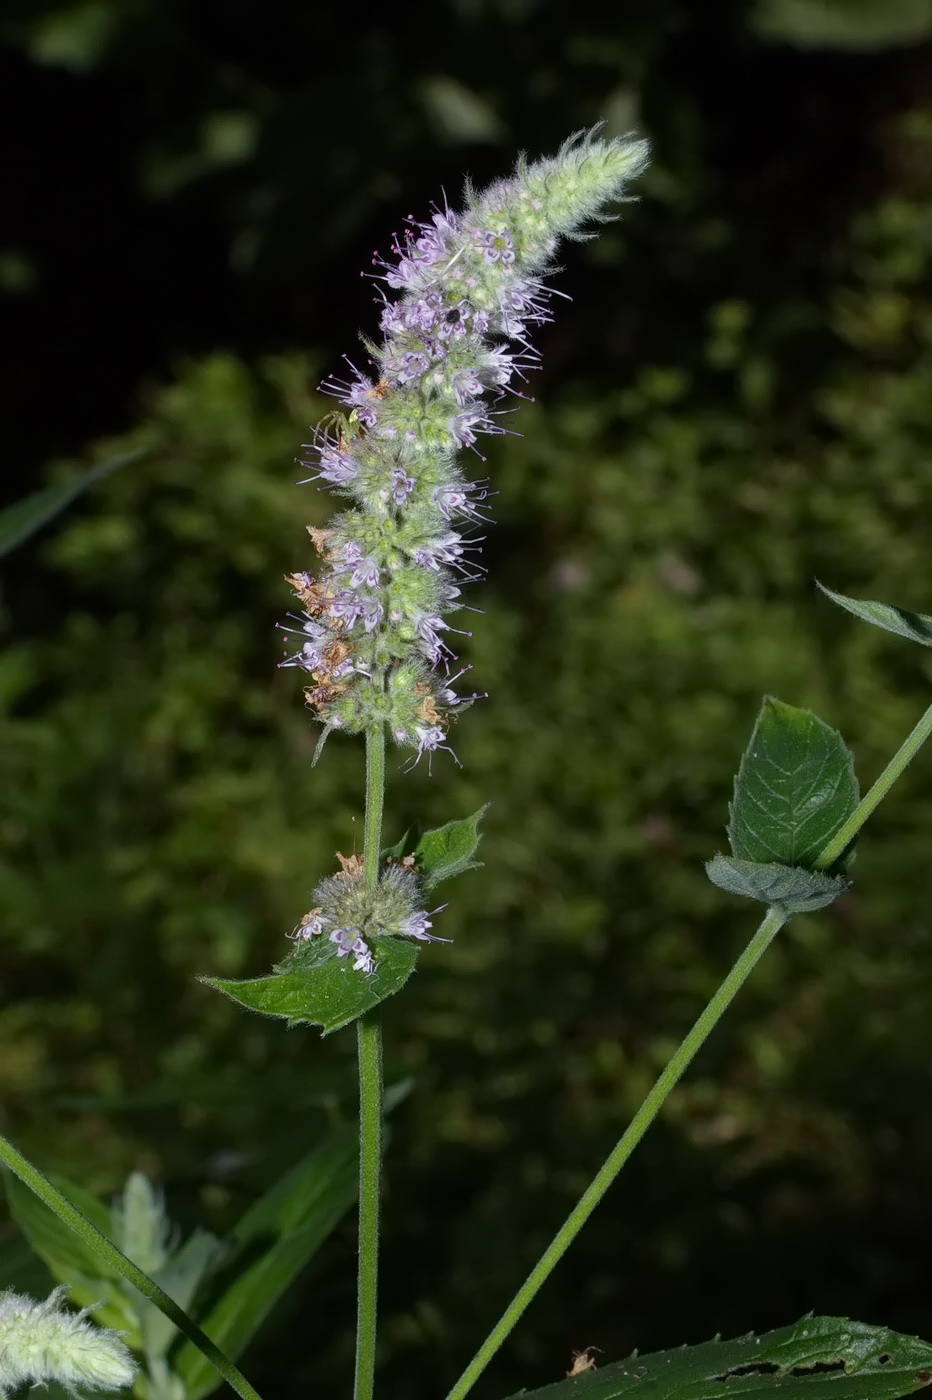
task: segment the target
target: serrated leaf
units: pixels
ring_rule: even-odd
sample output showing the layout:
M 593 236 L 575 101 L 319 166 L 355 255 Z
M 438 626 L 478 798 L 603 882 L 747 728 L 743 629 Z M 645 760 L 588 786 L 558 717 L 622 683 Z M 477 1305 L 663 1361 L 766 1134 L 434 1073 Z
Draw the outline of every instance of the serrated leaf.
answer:
M 200 977 L 202 982 L 220 991 L 244 1007 L 264 1014 L 288 1018 L 289 1026 L 304 1023 L 321 1026 L 324 1036 L 352 1022 L 402 987 L 415 969 L 418 950 L 414 943 L 394 938 L 373 938 L 370 944 L 377 960 L 375 970 L 370 976 L 355 970 L 348 958 L 338 958 L 331 944 L 319 943 L 318 959 L 265 977 L 241 980 Z
M 145 449 L 138 449 L 97 465 L 78 477 L 48 486 L 0 512 L 0 558 L 11 552 L 53 519 L 91 486 L 121 467 L 139 460 L 146 455 Z
M 413 852 L 425 888 L 430 889 L 441 881 L 470 869 L 477 868 L 482 864 L 472 859 L 480 841 L 479 824 L 490 804 L 486 804 L 467 819 L 452 822 L 423 834 Z
M 745 861 L 718 854 L 705 864 L 708 878 L 717 886 L 731 893 L 758 900 L 770 906 L 774 906 L 789 914 L 815 911 L 832 903 L 849 888 L 849 882 L 842 876 L 833 876 L 820 872 L 779 864 Z
M 895 1400 L 932 1383 L 932 1344 L 878 1327 L 831 1317 L 806 1318 L 792 1327 L 726 1342 L 717 1341 L 632 1358 L 625 1362 L 582 1372 L 578 1376 L 515 1396 L 510 1400 L 609 1400 L 636 1395 L 638 1400 L 768 1400 Z
M 200 1323 L 209 1336 L 231 1357 L 238 1358 L 277 1300 L 354 1203 L 357 1193 L 358 1149 L 355 1132 L 336 1132 L 281 1178 L 241 1218 L 230 1236 L 228 1263 L 229 1285 Z M 201 1400 L 223 1382 L 202 1353 L 186 1341 L 172 1359 L 172 1367 L 185 1383 L 186 1400 Z
M 835 592 L 816 581 L 820 590 L 835 603 L 859 618 L 878 627 L 926 646 L 932 646 L 932 616 L 905 610 L 879 601 L 854 599 Z
M 128 1333 L 126 1344 L 139 1347 L 140 1342 L 138 1313 L 122 1291 L 122 1277 L 110 1266 L 23 1183 L 9 1172 L 4 1172 L 4 1185 L 11 1214 L 34 1250 L 45 1264 L 56 1281 L 68 1285 L 70 1295 L 75 1302 L 91 1309 L 94 1319 L 102 1324 Z M 63 1177 L 49 1174 L 51 1183 L 108 1238 L 113 1240 L 115 1233 L 108 1208 L 84 1189 Z
M 840 734 L 812 713 L 767 696 L 764 701 L 736 778 L 728 832 L 733 855 L 740 860 L 812 867 L 820 853 L 858 805 L 859 791 L 851 754 Z

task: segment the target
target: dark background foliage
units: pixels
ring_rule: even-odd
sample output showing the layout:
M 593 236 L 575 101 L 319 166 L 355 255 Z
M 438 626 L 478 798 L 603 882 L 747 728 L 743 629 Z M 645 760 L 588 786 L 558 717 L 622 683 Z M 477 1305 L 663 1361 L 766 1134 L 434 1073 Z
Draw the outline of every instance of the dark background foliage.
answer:
M 497 495 L 469 657 L 489 698 L 456 728 L 463 767 L 390 778 L 390 838 L 415 817 L 443 822 L 491 800 L 483 871 L 459 878 L 443 920 L 453 946 L 427 951 L 412 987 L 386 1010 L 390 1077 L 415 1080 L 394 1121 L 387 1180 L 382 1349 L 385 1395 L 434 1397 L 451 1381 L 634 1110 L 640 1097 L 752 928 L 757 912 L 706 884 L 701 862 L 721 846 L 731 776 L 763 692 L 815 708 L 852 742 L 866 786 L 927 702 L 927 655 L 858 625 L 813 595 L 813 581 L 931 611 L 926 501 L 932 443 L 931 10 L 926 0 L 629 1 L 447 0 L 428 10 L 168 0 L 7 1 L 0 54 L 5 495 L 136 444 L 149 450 L 6 566 L 2 599 L 0 875 L 0 1119 L 27 1153 L 107 1194 L 137 1165 L 164 1181 L 175 1216 L 219 1228 L 353 1103 L 351 1034 L 325 1041 L 238 1013 L 195 983 L 195 973 L 254 974 L 278 957 L 315 881 L 358 839 L 360 748 L 335 741 L 311 773 L 312 733 L 291 673 L 277 673 L 275 623 L 289 605 L 280 574 L 308 562 L 304 524 L 326 518 L 327 501 L 294 488 L 291 458 L 325 404 L 313 387 L 373 324 L 368 262 L 407 215 L 507 169 L 519 148 L 540 155 L 597 118 L 650 136 L 655 162 L 621 221 L 567 255 L 558 315 L 517 436 L 487 449 Z M 922 757 L 868 829 L 849 897 L 791 925 L 690 1074 L 656 1129 L 482 1384 L 489 1398 L 563 1374 L 573 1349 L 596 1344 L 609 1355 L 788 1322 L 812 1307 L 929 1334 L 932 1164 L 928 762 Z M 354 1232 L 348 1222 L 244 1362 L 264 1393 L 345 1391 L 351 1358 Z M 10 1225 L 1 1226 L 3 1278 L 25 1287 L 29 1268 Z

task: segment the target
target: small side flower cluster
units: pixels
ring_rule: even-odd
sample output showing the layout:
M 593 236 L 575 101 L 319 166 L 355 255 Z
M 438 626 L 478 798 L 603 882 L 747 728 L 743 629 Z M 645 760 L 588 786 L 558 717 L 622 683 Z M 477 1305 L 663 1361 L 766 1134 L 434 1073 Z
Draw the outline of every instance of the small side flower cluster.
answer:
M 646 141 L 604 140 L 591 132 L 568 141 L 555 158 L 518 166 L 514 175 L 478 195 L 468 190 L 465 211 L 438 210 L 427 223 L 411 223 L 388 261 L 378 260 L 383 343 L 367 345 L 373 368 L 368 376 L 353 367 L 351 379 L 328 386 L 346 409 L 322 423 L 311 446 L 310 477 L 353 504 L 324 529 L 310 531 L 323 565 L 317 575 L 299 571 L 288 579 L 304 611 L 296 619 L 300 648 L 283 662 L 311 675 L 305 697 L 326 728 L 354 732 L 385 723 L 398 744 L 422 755 L 444 747 L 449 718 L 472 699 L 456 694 L 448 612 L 460 606 L 461 585 L 481 577 L 475 558 L 489 490 L 483 482 L 467 481 L 456 462 L 459 449 L 474 447 L 479 434 L 501 432 L 499 401 L 538 361 L 528 337 L 533 327 L 550 319 L 549 290 L 540 278 L 550 269 L 557 244 L 599 213 L 647 163 Z
M 57 1382 L 76 1400 L 89 1390 L 112 1390 L 132 1385 L 137 1367 L 128 1349 L 115 1332 L 87 1321 L 85 1312 L 72 1313 L 61 1306 L 66 1289 L 59 1286 L 42 1303 L 8 1290 L 0 1294 L 0 1400 L 24 1384 L 43 1385 L 51 1381 Z
M 360 857 L 340 857 L 342 868 L 340 872 L 321 881 L 314 892 L 315 906 L 303 918 L 293 935 L 297 941 L 308 943 L 323 939 L 335 945 L 337 957 L 351 959 L 353 968 L 368 974 L 374 971 L 375 961 L 370 941 L 384 936 L 432 942 L 447 941 L 430 934 L 431 916 L 421 905 L 419 880 L 415 871 L 405 862 L 390 862 L 383 867 L 378 884 L 372 889 L 364 880 Z

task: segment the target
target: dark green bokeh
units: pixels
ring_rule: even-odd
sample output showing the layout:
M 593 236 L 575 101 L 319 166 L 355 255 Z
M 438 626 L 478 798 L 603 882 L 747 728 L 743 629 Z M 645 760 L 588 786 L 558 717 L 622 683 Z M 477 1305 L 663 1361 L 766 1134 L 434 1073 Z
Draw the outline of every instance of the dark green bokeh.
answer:
M 375 317 L 360 271 L 408 211 L 503 171 L 521 146 L 538 155 L 599 116 L 652 137 L 656 161 L 621 222 L 567 255 L 557 319 L 513 436 L 486 447 L 496 497 L 469 648 L 476 688 L 491 692 L 453 732 L 463 767 L 390 774 L 388 841 L 415 819 L 437 824 L 489 802 L 481 869 L 451 883 L 442 931 L 454 944 L 425 950 L 417 978 L 385 1007 L 391 1074 L 417 1083 L 395 1117 L 388 1167 L 382 1330 L 385 1396 L 434 1397 L 452 1380 L 594 1170 L 753 925 L 757 911 L 707 883 L 702 862 L 723 845 L 731 780 L 764 692 L 815 710 L 853 745 L 865 788 L 928 702 L 927 654 L 847 617 L 814 592 L 814 576 L 846 593 L 932 609 L 927 492 L 932 456 L 931 117 L 920 101 L 931 58 L 917 7 L 887 4 L 888 32 L 851 0 L 695 6 L 663 0 L 620 6 L 461 2 L 423 13 L 98 1 L 8 8 L 5 101 L 29 113 L 36 165 L 4 165 L 14 213 L 2 274 L 20 355 L 8 376 L 12 494 L 40 484 L 31 464 L 101 438 L 92 456 L 149 449 L 8 568 L 0 675 L 2 706 L 0 1102 L 6 1127 L 33 1158 L 107 1193 L 136 1165 L 162 1176 L 174 1216 L 219 1227 L 352 1103 L 352 1034 L 328 1041 L 238 1012 L 194 980 L 267 971 L 336 851 L 360 844 L 362 746 L 334 738 L 312 772 L 313 732 L 273 628 L 289 605 L 281 574 L 311 562 L 304 527 L 329 509 L 290 466 L 308 424 L 331 404 L 310 391 Z M 557 1378 L 588 1344 L 607 1356 L 788 1323 L 811 1307 L 929 1334 L 932 1227 L 930 765 L 924 754 L 866 830 L 846 898 L 789 926 L 586 1232 L 482 1384 L 488 1399 Z M 347 1226 L 243 1363 L 264 1392 L 345 1393 L 352 1358 L 353 1236 Z M 21 1267 L 10 1230 L 2 1267 Z

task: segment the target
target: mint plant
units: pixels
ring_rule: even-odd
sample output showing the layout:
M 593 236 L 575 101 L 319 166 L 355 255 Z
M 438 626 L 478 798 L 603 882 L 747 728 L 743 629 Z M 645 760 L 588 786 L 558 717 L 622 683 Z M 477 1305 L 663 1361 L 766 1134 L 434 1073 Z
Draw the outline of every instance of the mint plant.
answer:
M 180 1242 L 146 1179 L 133 1176 L 122 1199 L 109 1211 L 68 1183 L 52 1183 L 1 1138 L 0 1157 L 14 1177 L 9 1190 L 12 1210 L 49 1269 L 103 1325 L 120 1327 L 140 1361 L 135 1392 L 146 1400 L 200 1400 L 223 1378 L 246 1400 L 257 1395 L 234 1361 L 297 1270 L 353 1201 L 358 1157 L 359 1247 L 354 1400 L 375 1394 L 380 1204 L 385 1098 L 379 1004 L 405 987 L 426 945 L 445 942 L 435 888 L 475 866 L 484 809 L 420 835 L 407 833 L 387 845 L 383 825 L 388 745 L 401 751 L 403 768 L 455 759 L 455 724 L 479 695 L 465 690 L 449 618 L 464 609 L 463 588 L 482 577 L 478 551 L 491 520 L 492 481 L 468 477 L 460 456 L 484 434 L 505 432 L 503 395 L 521 395 L 538 358 L 530 333 L 551 316 L 550 274 L 560 238 L 584 238 L 587 224 L 605 218 L 647 162 L 645 141 L 604 138 L 596 131 L 573 136 L 554 158 L 527 164 L 480 194 L 467 187 L 464 209 L 440 208 L 396 238 L 392 258 L 376 261 L 382 341 L 363 343 L 368 362 L 327 386 L 340 405 L 319 427 L 308 449 L 306 481 L 333 491 L 342 506 L 326 528 L 309 530 L 320 563 L 287 575 L 299 609 L 287 622 L 284 666 L 304 673 L 306 704 L 321 728 L 314 762 L 333 733 L 365 737 L 364 848 L 318 879 L 311 907 L 298 917 L 282 960 L 265 977 L 202 980 L 247 1009 L 333 1033 L 355 1022 L 358 1048 L 359 1141 L 326 1143 L 250 1210 L 225 1242 L 199 1232 Z M 542 1256 L 449 1392 L 446 1400 L 464 1400 L 597 1206 L 685 1071 L 778 932 L 794 914 L 822 908 L 846 893 L 853 846 L 866 820 L 932 729 L 932 705 L 867 794 L 861 798 L 852 755 L 841 735 L 810 711 L 767 697 L 736 775 L 728 829 L 730 851 L 708 861 L 708 876 L 723 891 L 763 903 L 763 920 Z M 543 1398 L 715 1400 L 728 1390 L 756 1400 L 781 1392 L 815 1400 L 894 1400 L 932 1383 L 932 1344 L 843 1318 L 809 1318 L 779 1331 L 596 1366 L 591 1352 L 577 1354 L 568 1377 L 533 1393 Z M 15 1324 L 0 1332 L 0 1385 L 54 1376 L 76 1389 L 96 1378 L 38 1364 L 28 1326 L 52 1318 L 58 1293 L 46 1304 L 0 1299 Z M 832 601 L 860 618 L 924 645 L 932 645 L 932 618 L 824 590 Z M 94 1346 L 111 1349 L 108 1385 L 130 1384 L 134 1370 L 109 1334 L 94 1334 Z

